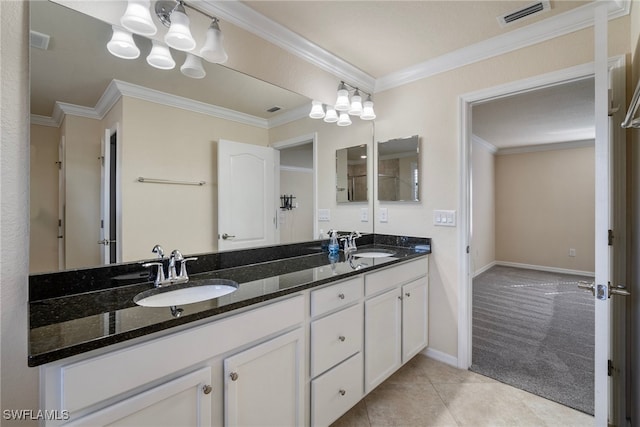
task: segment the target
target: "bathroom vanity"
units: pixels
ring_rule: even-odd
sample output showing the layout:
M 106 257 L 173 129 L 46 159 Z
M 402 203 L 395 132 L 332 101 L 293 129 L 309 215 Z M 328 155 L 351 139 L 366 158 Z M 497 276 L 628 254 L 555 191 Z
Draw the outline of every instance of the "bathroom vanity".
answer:
M 237 291 L 214 300 L 185 305 L 178 315 L 167 307 L 141 307 L 131 303 L 132 295 L 153 285 L 136 264 L 76 273 L 76 280 L 90 282 L 96 290 L 53 296 L 37 288 L 64 277 L 31 276 L 30 330 L 30 365 L 41 367 L 41 408 L 56 415 L 44 425 L 231 425 L 326 426 L 337 419 L 428 344 L 428 264 L 430 240 L 369 235 L 362 238 L 368 251 L 383 249 L 393 252 L 392 256 L 370 257 L 329 259 L 316 242 L 214 255 L 215 260 L 202 255 L 192 268 L 194 278 L 223 277 L 240 283 Z

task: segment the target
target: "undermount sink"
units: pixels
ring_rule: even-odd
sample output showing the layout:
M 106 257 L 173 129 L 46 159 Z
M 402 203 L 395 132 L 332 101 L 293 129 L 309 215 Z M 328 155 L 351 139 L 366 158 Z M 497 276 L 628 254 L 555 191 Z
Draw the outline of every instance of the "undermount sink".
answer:
M 166 307 L 175 306 L 199 302 L 217 298 L 232 293 L 238 289 L 238 283 L 231 280 L 223 279 L 209 279 L 190 282 L 184 285 L 171 285 L 164 287 L 159 287 L 144 291 L 136 295 L 132 300 L 138 305 L 148 307 Z
M 387 250 L 381 249 L 364 249 L 362 250 L 358 250 L 350 254 L 354 257 L 359 258 L 381 258 L 393 256 L 395 252 Z

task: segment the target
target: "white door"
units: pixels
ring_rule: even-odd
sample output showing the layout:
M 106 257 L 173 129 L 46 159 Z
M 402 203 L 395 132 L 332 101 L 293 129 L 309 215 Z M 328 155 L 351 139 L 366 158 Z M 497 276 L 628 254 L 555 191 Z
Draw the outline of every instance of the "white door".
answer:
M 276 243 L 277 211 L 276 202 L 276 168 L 279 158 L 279 152 L 272 148 L 223 140 L 218 142 L 218 250 L 240 249 L 268 245 Z
M 615 372 L 624 371 L 624 333 L 619 333 L 625 324 L 614 321 L 624 302 L 616 299 L 626 292 L 618 289 L 616 262 L 623 254 L 615 250 L 620 248 L 619 242 L 613 243 L 610 238 L 611 233 L 615 239 L 620 239 L 624 229 L 614 212 L 614 207 L 619 210 L 625 205 L 618 200 L 622 195 L 617 196 L 616 173 L 621 173 L 613 168 L 615 158 L 614 143 L 621 144 L 625 141 L 617 141 L 613 138 L 617 133 L 612 126 L 619 126 L 621 121 L 613 123 L 609 116 L 609 91 L 613 80 L 610 73 L 607 49 L 607 33 L 608 15 L 607 4 L 595 8 L 595 111 L 596 131 L 595 154 L 595 197 L 596 201 L 595 222 L 595 282 L 594 286 L 595 310 L 595 374 L 594 413 L 596 426 L 621 425 L 624 421 L 619 410 L 624 408 L 624 396 L 618 390 L 624 390 L 624 375 L 610 374 L 610 360 Z M 619 72 L 615 69 L 610 72 Z
M 100 200 L 101 206 L 101 217 L 100 240 L 97 242 L 100 246 L 100 258 L 103 264 L 110 264 L 110 259 L 109 243 L 110 229 L 109 213 L 110 209 L 110 191 L 109 187 L 110 177 L 110 169 L 109 165 L 111 160 L 110 157 L 110 129 L 105 129 L 101 144 L 101 196 Z

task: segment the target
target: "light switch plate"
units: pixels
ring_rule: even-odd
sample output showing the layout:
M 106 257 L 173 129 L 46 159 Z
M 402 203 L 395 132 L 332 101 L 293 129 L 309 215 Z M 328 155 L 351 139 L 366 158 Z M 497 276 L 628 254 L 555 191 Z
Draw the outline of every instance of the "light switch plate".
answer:
M 318 221 L 330 221 L 330 209 L 318 209 Z
M 433 210 L 433 224 L 436 226 L 441 226 L 456 227 L 456 210 Z

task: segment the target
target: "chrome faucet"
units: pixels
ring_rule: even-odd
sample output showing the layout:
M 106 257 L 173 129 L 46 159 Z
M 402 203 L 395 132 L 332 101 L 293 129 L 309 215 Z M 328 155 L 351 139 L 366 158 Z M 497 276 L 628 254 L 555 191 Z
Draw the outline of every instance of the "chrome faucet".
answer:
M 167 275 L 164 272 L 164 252 L 160 246 L 156 245 L 151 252 L 157 253 L 159 260 L 156 262 L 150 262 L 142 264 L 142 266 L 148 268 L 154 266 L 158 267 L 154 283 L 155 287 L 161 287 L 166 285 L 182 283 L 188 282 L 189 278 L 187 272 L 186 263 L 189 261 L 197 260 L 197 257 L 184 258 L 182 254 L 179 250 L 173 250 L 169 259 Z M 176 266 L 177 261 L 180 265 L 180 273 L 178 274 Z
M 356 241 L 357 238 L 361 237 L 361 234 L 357 231 L 353 231 L 348 236 L 344 236 L 340 239 L 344 242 L 344 253 L 347 254 L 349 253 L 357 250 Z

